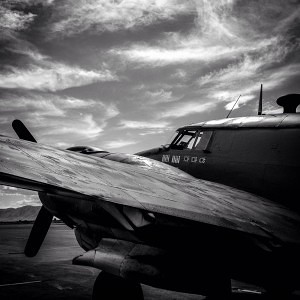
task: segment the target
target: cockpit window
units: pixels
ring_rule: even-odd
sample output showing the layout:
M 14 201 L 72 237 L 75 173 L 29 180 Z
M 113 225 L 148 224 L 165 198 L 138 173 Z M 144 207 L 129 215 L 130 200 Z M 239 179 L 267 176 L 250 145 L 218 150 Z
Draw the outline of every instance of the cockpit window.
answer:
M 171 144 L 173 140 L 175 140 L 179 134 L 179 133 L 177 130 L 176 132 L 172 134 L 173 135 L 169 137 L 166 142 L 163 146 L 165 147 L 169 147 Z
M 196 135 L 196 131 L 190 130 L 185 130 L 181 132 L 180 133 L 173 141 L 170 147 L 174 149 L 181 149 L 179 150 L 186 149 L 192 149 L 192 148 L 194 144 Z
M 194 148 L 197 150 L 199 150 L 208 151 L 211 143 L 212 142 L 213 132 L 214 131 L 202 131 L 204 132 L 199 132 Z
M 202 130 L 201 132 L 199 132 L 196 138 L 196 141 L 194 147 L 195 148 L 197 149 L 198 146 L 203 134 Z

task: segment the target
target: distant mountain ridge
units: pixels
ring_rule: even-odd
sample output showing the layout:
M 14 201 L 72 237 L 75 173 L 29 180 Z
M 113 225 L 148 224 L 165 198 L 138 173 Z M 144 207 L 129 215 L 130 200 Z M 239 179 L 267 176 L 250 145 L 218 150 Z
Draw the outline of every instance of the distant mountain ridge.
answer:
M 36 218 L 41 206 L 22 206 L 24 207 L 14 208 L 0 209 L 0 222 L 9 222 L 28 221 L 34 221 Z

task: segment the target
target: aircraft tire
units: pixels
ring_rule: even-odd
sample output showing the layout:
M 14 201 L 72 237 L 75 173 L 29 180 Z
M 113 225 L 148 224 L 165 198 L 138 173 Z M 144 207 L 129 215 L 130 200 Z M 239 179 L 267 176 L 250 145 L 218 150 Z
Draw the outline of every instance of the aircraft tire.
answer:
M 144 300 L 141 284 L 126 280 L 122 278 L 102 271 L 98 276 L 94 284 L 93 292 L 92 296 L 92 300 L 108 300 L 123 299 Z

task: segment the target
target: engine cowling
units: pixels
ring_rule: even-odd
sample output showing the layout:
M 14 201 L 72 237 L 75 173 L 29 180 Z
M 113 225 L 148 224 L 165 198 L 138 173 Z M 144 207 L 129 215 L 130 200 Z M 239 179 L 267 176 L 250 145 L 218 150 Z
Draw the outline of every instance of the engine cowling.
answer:
M 109 152 L 102 149 L 96 147 L 84 146 L 74 146 L 66 149 L 67 150 L 76 152 L 84 154 L 103 153 L 102 152 L 108 153 Z

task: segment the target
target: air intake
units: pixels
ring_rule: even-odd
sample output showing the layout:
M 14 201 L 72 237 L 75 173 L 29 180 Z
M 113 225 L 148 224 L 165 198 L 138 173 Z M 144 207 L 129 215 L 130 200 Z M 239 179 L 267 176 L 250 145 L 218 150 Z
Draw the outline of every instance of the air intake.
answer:
M 297 107 L 300 103 L 300 94 L 289 94 L 278 98 L 277 100 L 277 104 L 280 106 L 282 106 L 284 110 L 283 113 L 296 113 L 296 109 Z

